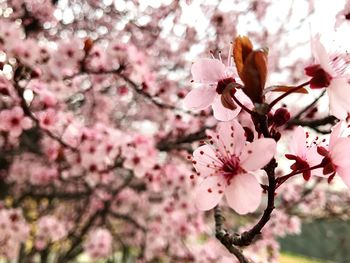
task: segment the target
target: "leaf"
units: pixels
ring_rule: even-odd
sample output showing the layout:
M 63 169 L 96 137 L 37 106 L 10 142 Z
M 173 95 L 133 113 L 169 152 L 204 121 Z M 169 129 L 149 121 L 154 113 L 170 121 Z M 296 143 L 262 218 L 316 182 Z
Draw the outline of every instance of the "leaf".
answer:
M 244 85 L 243 89 L 247 96 L 255 103 L 263 103 L 263 92 L 267 76 L 267 57 L 265 52 L 261 50 L 253 51 L 248 55 L 245 61 L 242 73 Z
M 272 86 L 266 89 L 266 92 L 286 92 L 293 88 L 295 88 L 295 86 L 286 86 L 280 85 L 282 86 L 277 85 L 276 86 Z M 297 93 L 308 94 L 308 93 L 307 89 L 303 88 L 301 88 L 296 91 L 293 93 Z
M 261 91 L 264 89 L 266 81 L 267 75 L 267 56 L 266 52 L 262 51 L 258 50 L 260 51 L 254 51 L 254 55 L 255 65 L 259 73 L 260 81 L 260 85 Z
M 244 84 L 243 90 L 246 95 L 255 103 L 260 103 L 261 101 L 262 90 L 261 89 L 259 72 L 256 66 L 253 52 L 251 52 L 248 56 L 246 60 L 242 71 L 242 75 L 243 79 L 242 80 Z
M 245 61 L 250 53 L 253 51 L 253 46 L 251 42 L 248 37 L 244 36 L 238 36 L 235 40 L 233 44 L 233 56 L 234 60 L 237 70 L 238 74 L 242 81 L 244 81 L 242 72 L 244 67 Z

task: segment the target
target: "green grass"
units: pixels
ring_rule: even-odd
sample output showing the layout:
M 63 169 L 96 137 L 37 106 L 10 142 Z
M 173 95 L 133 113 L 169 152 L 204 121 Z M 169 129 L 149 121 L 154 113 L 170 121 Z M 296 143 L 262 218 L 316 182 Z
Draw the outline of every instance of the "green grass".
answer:
M 332 263 L 329 261 L 325 261 L 313 259 L 307 258 L 300 256 L 286 253 L 282 253 L 280 257 L 280 263 Z

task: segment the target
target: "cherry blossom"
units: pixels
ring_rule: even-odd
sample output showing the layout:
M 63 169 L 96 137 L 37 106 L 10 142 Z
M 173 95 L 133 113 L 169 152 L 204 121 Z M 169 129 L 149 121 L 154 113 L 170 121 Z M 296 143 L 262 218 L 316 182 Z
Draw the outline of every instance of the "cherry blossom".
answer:
M 299 234 L 302 219 L 333 217 L 349 218 L 350 193 L 326 184 L 338 175 L 348 184 L 348 130 L 336 125 L 329 141 L 329 134 L 337 119 L 323 111 L 324 99 L 330 99 L 331 113 L 345 119 L 348 111 L 347 86 L 347 54 L 331 54 L 319 43 L 314 45 L 316 63 L 306 69 L 312 80 L 305 82 L 304 65 L 309 49 L 309 34 L 304 34 L 296 22 L 305 20 L 305 15 L 320 12 L 311 1 L 301 0 L 310 9 L 299 12 L 300 3 L 293 3 L 288 16 L 277 28 L 271 22 L 281 20 L 274 1 L 253 1 L 225 8 L 225 2 L 183 0 L 152 3 L 145 1 L 88 1 L 12 0 L 0 2 L 0 197 L 0 256 L 2 261 L 27 261 L 77 262 L 85 253 L 95 262 L 119 256 L 129 262 L 186 262 L 207 263 L 248 261 L 266 263 L 279 263 L 279 238 L 289 234 Z M 334 17 L 346 32 L 348 4 Z M 327 91 L 319 96 L 313 88 L 307 96 L 303 87 L 310 84 L 314 88 L 326 87 Z M 226 63 L 221 59 L 220 48 L 231 46 Z M 284 158 L 285 154 L 295 162 L 289 170 Z M 308 181 L 286 179 L 303 174 Z M 211 52 L 219 55 L 219 59 L 202 57 Z M 187 94 L 191 77 L 196 86 Z M 205 134 L 209 135 L 209 144 L 203 145 Z M 194 166 L 185 158 L 191 153 Z M 262 208 L 246 217 L 241 216 L 258 208 Z M 203 213 L 215 206 L 214 213 Z M 238 36 L 246 30 L 250 36 Z M 283 106 L 273 107 L 283 99 Z M 255 50 L 252 43 L 264 48 Z M 238 242 L 237 255 L 232 252 Z M 276 100 L 272 91 L 278 91 Z M 187 109 L 199 110 L 195 114 Z
M 244 214 L 255 211 L 258 207 L 261 200 L 262 190 L 258 181 L 254 175 L 254 172 L 264 167 L 274 156 L 276 149 L 276 142 L 272 139 L 264 138 L 258 139 L 251 143 L 246 143 L 246 140 L 243 129 L 237 121 L 220 123 L 217 132 L 210 134 L 210 139 L 213 143 L 215 147 L 204 145 L 195 150 L 193 154 L 193 163 L 199 175 L 204 177 L 203 181 L 196 190 L 196 204 L 199 209 L 203 210 L 207 210 L 211 209 L 219 203 L 224 194 L 230 207 L 240 214 Z M 259 150 L 264 150 L 264 155 L 259 154 Z
M 24 218 L 21 210 L 17 209 L 0 209 L 0 233 L 1 231 L 0 240 L 1 245 L 0 248 L 0 255 L 13 260 L 17 257 L 19 251 L 22 244 L 26 241 L 29 236 L 30 229 L 27 223 Z
M 36 235 L 35 246 L 40 250 L 44 249 L 51 242 L 55 242 L 65 237 L 67 234 L 66 228 L 63 222 L 58 220 L 56 217 L 52 216 L 42 216 L 38 221 L 38 228 L 36 232 Z
M 30 118 L 25 116 L 23 111 L 21 107 L 17 106 L 16 106 L 11 109 L 1 111 L 0 114 L 0 130 L 6 131 L 10 133 L 12 136 L 17 137 L 23 132 L 21 131 L 31 128 L 32 124 L 32 122 Z
M 331 114 L 340 119 L 346 119 L 350 110 L 350 97 L 347 93 L 350 89 L 349 78 L 347 66 L 348 62 L 347 54 L 333 54 L 327 51 L 320 41 L 320 35 L 314 37 L 312 43 L 313 53 L 315 60 L 315 64 L 312 65 L 305 68 L 306 75 L 313 77 L 310 81 L 310 88 L 319 88 L 326 87 L 329 98 L 329 108 Z
M 85 249 L 89 256 L 93 259 L 103 258 L 107 256 L 111 253 L 112 245 L 112 237 L 110 233 L 107 229 L 102 228 L 98 228 L 90 232 L 89 236 L 85 244 Z
M 156 158 L 157 152 L 154 148 L 150 139 L 144 136 L 136 136 L 124 146 L 124 150 L 123 154 L 125 157 L 124 166 L 129 169 L 133 170 L 137 177 L 143 177 L 149 169 L 151 169 L 156 163 Z
M 350 146 L 350 138 L 345 136 L 348 131 L 344 122 L 340 122 L 334 126 L 330 137 L 328 149 L 323 147 L 318 147 L 318 152 L 324 157 L 323 161 L 325 165 L 322 173 L 329 176 L 328 181 L 331 181 L 335 175 L 339 175 L 340 177 L 347 186 L 350 187 L 350 159 L 347 153 Z
M 321 163 L 322 158 L 317 152 L 317 148 L 315 144 L 307 145 L 306 141 L 307 135 L 303 128 L 299 125 L 295 130 L 293 134 L 293 139 L 290 145 L 291 154 L 286 154 L 286 156 L 289 160 L 293 160 L 296 162 L 290 167 L 294 171 L 306 169 L 317 165 Z M 305 180 L 309 180 L 312 173 L 321 174 L 321 171 L 313 170 L 307 170 L 302 173 Z
M 338 13 L 336 16 L 336 20 L 335 27 L 337 28 L 344 23 L 350 24 L 349 23 L 350 19 L 350 2 L 346 1 L 344 8 L 344 9 L 339 12 Z
M 219 120 L 224 121 L 231 120 L 239 114 L 241 108 L 237 105 L 233 106 L 234 104 L 232 100 L 230 109 L 223 106 L 222 100 L 225 92 L 228 86 L 236 84 L 231 66 L 226 67 L 219 59 L 214 59 L 202 58 L 194 63 L 191 68 L 192 77 L 195 83 L 200 83 L 201 86 L 190 91 L 186 96 L 184 102 L 187 108 L 198 110 L 204 109 L 212 105 L 214 117 Z M 239 100 L 243 103 L 249 103 L 249 99 L 245 96 L 241 90 L 237 90 L 236 94 Z

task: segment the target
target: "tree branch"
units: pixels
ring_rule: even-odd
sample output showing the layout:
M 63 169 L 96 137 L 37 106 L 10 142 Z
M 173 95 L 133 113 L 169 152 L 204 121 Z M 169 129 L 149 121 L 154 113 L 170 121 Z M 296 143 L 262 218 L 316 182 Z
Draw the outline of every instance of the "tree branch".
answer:
M 221 210 L 219 206 L 214 207 L 215 228 L 215 234 L 217 239 L 227 248 L 230 253 L 236 256 L 240 263 L 249 263 L 248 259 L 243 255 L 242 251 L 233 244 L 232 243 L 232 239 L 231 235 L 227 233 L 226 229 L 224 229 L 223 224 L 224 218 L 221 213 Z
M 183 136 L 178 137 L 174 139 L 164 139 L 158 142 L 157 146 L 158 150 L 163 151 L 168 151 L 181 148 L 181 145 L 186 144 L 190 144 L 196 141 L 202 140 L 206 138 L 207 137 L 205 132 L 207 129 L 211 129 L 215 127 L 215 126 L 210 127 L 204 126 L 199 131 Z

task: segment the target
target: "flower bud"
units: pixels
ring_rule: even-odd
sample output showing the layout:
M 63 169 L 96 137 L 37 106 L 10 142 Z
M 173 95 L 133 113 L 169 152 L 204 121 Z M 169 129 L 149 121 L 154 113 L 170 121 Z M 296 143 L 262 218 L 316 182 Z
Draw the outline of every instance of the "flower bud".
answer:
M 237 37 L 234 43 L 233 55 L 237 70 L 239 76 L 244 84 L 243 90 L 246 95 L 251 99 L 253 103 L 263 103 L 263 88 L 264 90 L 267 74 L 267 49 L 253 50 L 253 45 L 247 37 Z
M 249 142 L 253 142 L 254 140 L 254 132 L 248 127 L 243 127 L 243 128 L 245 132 L 246 140 Z
M 273 119 L 274 124 L 278 127 L 279 126 L 281 126 L 285 124 L 289 121 L 290 117 L 290 114 L 287 109 L 283 108 L 278 108 L 274 114 Z
M 84 50 L 86 54 L 88 54 L 92 48 L 94 44 L 94 42 L 91 38 L 87 38 L 86 40 L 85 38 L 84 45 Z

